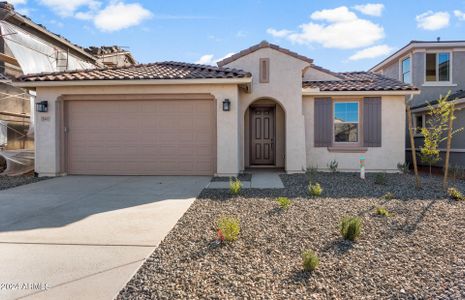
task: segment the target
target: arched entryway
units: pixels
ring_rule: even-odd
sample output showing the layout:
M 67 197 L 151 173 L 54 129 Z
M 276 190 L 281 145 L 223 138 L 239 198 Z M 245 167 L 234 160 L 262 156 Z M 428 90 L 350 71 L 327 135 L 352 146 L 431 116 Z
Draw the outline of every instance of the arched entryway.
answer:
M 244 114 L 244 148 L 245 168 L 265 167 L 285 168 L 285 111 L 278 101 L 270 98 L 262 98 L 256 100 L 249 105 Z

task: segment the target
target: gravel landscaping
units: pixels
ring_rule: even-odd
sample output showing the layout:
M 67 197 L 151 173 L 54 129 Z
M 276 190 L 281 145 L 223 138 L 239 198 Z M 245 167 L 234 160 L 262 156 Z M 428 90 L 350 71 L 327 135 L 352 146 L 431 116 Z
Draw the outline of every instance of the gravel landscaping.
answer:
M 48 179 L 47 177 L 35 177 L 32 175 L 25 175 L 21 176 L 0 176 L 0 190 L 3 190 L 19 186 L 37 182 Z
M 232 177 L 216 176 L 214 177 L 212 177 L 211 182 L 229 182 L 231 178 Z M 252 174 L 248 173 L 241 173 L 243 174 L 239 174 L 237 177 L 240 181 L 251 181 L 252 177 Z M 237 178 L 235 177 L 231 179 L 235 179 Z
M 440 178 L 423 178 L 425 189 L 409 191 L 413 177 L 406 175 L 388 175 L 386 185 L 377 186 L 370 177 L 366 182 L 358 182 L 354 174 L 338 174 L 318 173 L 311 176 L 313 180 L 318 180 L 325 190 L 322 198 L 309 198 L 306 194 L 307 177 L 303 175 L 282 175 L 286 188 L 279 190 L 244 190 L 239 197 L 226 196 L 226 190 L 203 190 L 202 197 L 194 203 L 119 295 L 118 299 L 407 299 L 465 299 L 465 202 L 448 200 L 440 190 Z M 240 219 L 241 229 L 238 240 L 215 247 L 212 243 L 217 237 L 215 222 L 222 216 L 231 216 Z M 344 241 L 340 235 L 338 225 L 343 216 L 360 216 L 363 224 L 360 238 L 355 242 Z M 314 250 L 321 262 L 314 272 L 302 272 L 301 253 L 305 250 Z M 287 211 L 280 210 L 273 195 L 296 195 Z M 378 197 L 388 191 L 405 200 L 396 199 L 388 200 Z M 375 211 L 382 206 L 388 210 L 390 217 L 378 216 Z M 463 181 L 455 185 L 464 192 Z

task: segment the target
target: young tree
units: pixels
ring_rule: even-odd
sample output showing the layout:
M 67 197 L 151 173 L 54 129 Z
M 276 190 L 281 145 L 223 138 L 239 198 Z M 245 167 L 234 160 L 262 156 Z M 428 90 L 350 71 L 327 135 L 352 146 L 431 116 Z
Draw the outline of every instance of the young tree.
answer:
M 432 171 L 432 165 L 433 165 L 441 160 L 439 147 L 442 142 L 448 139 L 451 140 L 453 135 L 462 129 L 452 131 L 452 125 L 454 106 L 448 99 L 450 92 L 446 96 L 440 97 L 435 105 L 428 104 L 428 109 L 426 127 L 421 129 L 421 133 L 424 138 L 424 144 L 420 148 L 420 158 L 422 162 L 429 165 L 429 172 L 431 177 Z M 446 164 L 448 164 L 448 156 L 447 159 Z
M 418 172 L 417 162 L 416 155 L 416 150 L 414 138 L 414 130 L 412 122 L 412 115 L 411 111 L 410 104 L 412 97 L 408 100 L 406 104 L 407 114 L 408 129 L 409 131 L 410 141 L 412 152 L 412 159 L 414 168 L 414 172 L 416 181 L 416 189 L 420 189 L 421 185 L 420 178 Z

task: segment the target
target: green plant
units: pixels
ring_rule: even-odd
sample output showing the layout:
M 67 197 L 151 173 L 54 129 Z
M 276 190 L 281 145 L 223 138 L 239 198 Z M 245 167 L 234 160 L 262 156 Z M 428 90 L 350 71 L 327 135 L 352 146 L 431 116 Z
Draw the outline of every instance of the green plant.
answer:
M 330 170 L 331 172 L 336 173 L 338 168 L 338 163 L 335 159 L 328 162 L 327 166 Z
M 420 149 L 420 157 L 421 161 L 429 166 L 430 177 L 432 174 L 432 166 L 441 160 L 439 146 L 443 142 L 447 140 L 451 141 L 454 135 L 463 130 L 463 128 L 453 130 L 451 121 L 455 118 L 454 113 L 455 107 L 452 101 L 448 101 L 449 93 L 443 97 L 442 96 L 436 101 L 435 105 L 428 104 L 428 108 L 426 126 L 420 129 L 424 142 Z M 448 143 L 447 153 L 449 153 L 450 144 Z M 448 166 L 448 162 L 446 158 L 446 169 Z M 447 180 L 445 177 L 445 184 Z
M 318 267 L 319 263 L 319 259 L 315 252 L 311 250 L 307 250 L 302 253 L 302 258 L 303 268 L 305 272 L 313 271 Z
M 231 194 L 236 195 L 238 195 L 242 187 L 242 185 L 241 181 L 237 178 L 234 179 L 230 178 L 229 185 L 229 187 Z
M 376 214 L 381 216 L 388 217 L 390 216 L 390 214 L 388 210 L 386 208 L 382 207 L 377 207 L 376 210 Z
M 221 234 L 224 238 L 224 240 L 229 241 L 236 241 L 240 232 L 240 223 L 239 219 L 232 217 L 221 217 L 217 222 L 217 227 L 220 235 Z
M 313 178 L 314 175 L 316 175 L 318 168 L 319 167 L 312 166 L 308 168 L 306 174 L 307 172 L 307 176 L 310 178 Z
M 316 197 L 320 196 L 322 194 L 323 190 L 319 183 L 312 184 L 311 181 L 308 186 L 308 191 L 311 196 Z
M 393 193 L 389 192 L 385 194 L 381 197 L 386 200 L 391 200 L 395 198 L 395 195 Z
M 341 222 L 340 225 L 340 232 L 344 239 L 346 240 L 355 241 L 359 236 L 361 232 L 362 222 L 361 218 L 357 217 L 344 217 Z
M 448 192 L 449 197 L 457 201 L 465 201 L 465 197 L 458 189 L 451 187 L 452 188 L 448 188 L 447 192 Z
M 374 181 L 375 184 L 382 185 L 386 185 L 387 177 L 386 179 L 386 174 L 384 173 L 376 173 Z
M 292 204 L 291 200 L 289 198 L 285 197 L 278 197 L 276 200 L 276 201 L 282 210 L 287 210 Z
M 401 173 L 405 174 L 409 174 L 410 170 L 410 164 L 407 162 L 403 162 L 405 163 L 398 163 L 397 166 L 398 169 Z

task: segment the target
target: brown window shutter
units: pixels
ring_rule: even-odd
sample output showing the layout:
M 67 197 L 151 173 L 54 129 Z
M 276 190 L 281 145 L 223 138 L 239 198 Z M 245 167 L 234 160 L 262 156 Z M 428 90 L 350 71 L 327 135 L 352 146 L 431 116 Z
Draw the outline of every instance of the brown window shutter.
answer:
M 332 129 L 333 120 L 332 103 L 331 98 L 315 98 L 314 103 L 314 147 L 331 147 L 333 138 L 332 134 L 333 130 Z
M 382 107 L 382 102 L 380 97 L 368 97 L 363 99 L 363 125 L 363 146 L 368 147 L 382 147 L 382 115 L 381 111 Z

